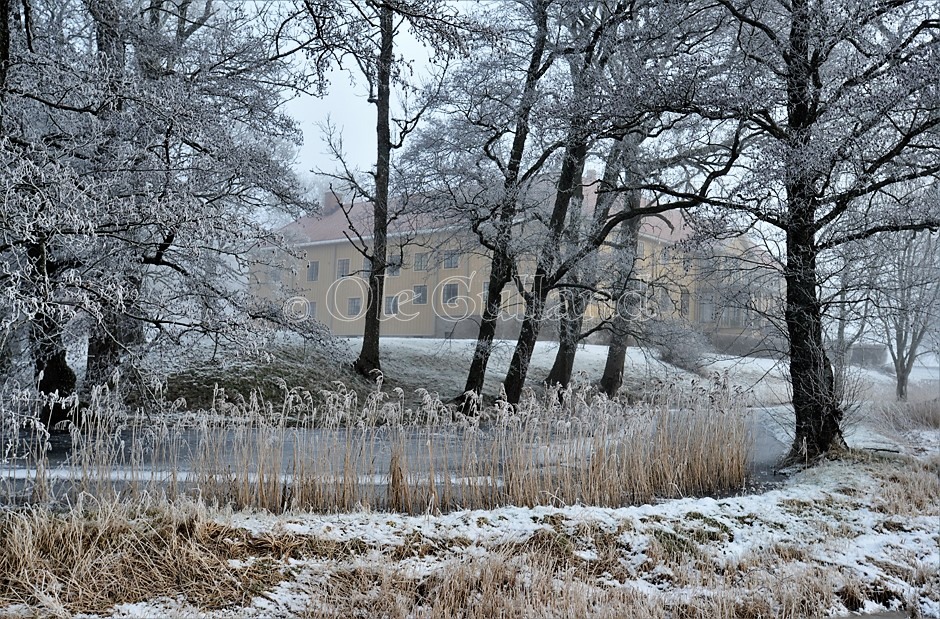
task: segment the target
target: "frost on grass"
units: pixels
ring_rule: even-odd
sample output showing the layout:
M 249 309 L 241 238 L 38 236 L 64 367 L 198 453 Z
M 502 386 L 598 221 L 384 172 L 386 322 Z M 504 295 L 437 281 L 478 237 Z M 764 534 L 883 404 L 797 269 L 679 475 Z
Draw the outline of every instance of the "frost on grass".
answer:
M 938 530 L 940 488 L 935 469 L 921 463 L 833 463 L 801 475 L 784 489 L 762 495 L 724 499 L 688 499 L 617 510 L 579 506 L 560 508 L 512 508 L 457 513 L 438 517 L 391 517 L 372 513 L 320 518 L 302 516 L 274 518 L 246 517 L 235 524 L 251 527 L 257 534 L 299 536 L 336 544 L 362 543 L 362 554 L 303 563 L 294 579 L 283 582 L 271 596 L 255 603 L 258 610 L 280 608 L 294 612 L 315 607 L 321 616 L 368 615 L 367 601 L 386 604 L 404 616 L 441 616 L 452 610 L 443 607 L 464 571 L 505 569 L 512 577 L 500 586 L 505 596 L 489 601 L 504 611 L 565 616 L 576 609 L 593 608 L 592 614 L 619 616 L 644 611 L 650 616 L 773 617 L 829 616 L 850 611 L 903 608 L 934 617 L 940 608 Z M 467 616 L 488 616 L 481 606 L 467 610 Z M 534 609 L 527 606 L 537 589 L 543 593 Z M 486 601 L 486 590 L 476 590 L 472 600 Z M 472 589 L 484 586 L 470 579 L 460 585 Z
M 330 515 L 187 511 L 193 532 L 188 551 L 207 553 L 198 565 L 213 570 L 213 583 L 228 583 L 224 599 L 174 584 L 181 581 L 165 575 L 143 590 L 120 590 L 109 600 L 91 571 L 75 574 L 61 564 L 37 562 L 29 573 L 30 589 L 13 589 L 13 580 L 5 581 L 0 599 L 63 614 L 79 609 L 108 616 L 187 616 L 410 617 L 467 616 L 807 617 L 898 608 L 927 618 L 940 613 L 940 530 L 938 461 L 859 458 L 829 463 L 795 476 L 781 489 L 759 495 L 720 499 L 684 499 L 620 509 L 581 506 L 520 508 L 512 507 L 420 516 L 365 512 Z M 137 514 L 124 534 L 146 531 L 150 546 L 159 545 L 143 514 Z M 147 556 L 170 569 L 183 569 L 154 549 Z M 154 513 L 155 522 L 180 521 L 180 517 Z M 87 513 L 87 526 L 96 531 L 95 513 Z M 82 591 L 98 591 L 97 597 L 83 599 Z M 125 555 L 130 570 L 141 570 Z M 29 555 L 28 543 L 19 554 Z

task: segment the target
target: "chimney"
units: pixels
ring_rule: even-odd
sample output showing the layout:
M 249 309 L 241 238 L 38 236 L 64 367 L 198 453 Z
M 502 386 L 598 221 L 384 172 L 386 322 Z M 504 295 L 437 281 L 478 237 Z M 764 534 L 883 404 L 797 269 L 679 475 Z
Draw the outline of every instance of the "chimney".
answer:
M 325 217 L 333 214 L 340 208 L 341 204 L 336 195 L 330 190 L 328 189 L 324 191 L 321 203 L 321 217 Z

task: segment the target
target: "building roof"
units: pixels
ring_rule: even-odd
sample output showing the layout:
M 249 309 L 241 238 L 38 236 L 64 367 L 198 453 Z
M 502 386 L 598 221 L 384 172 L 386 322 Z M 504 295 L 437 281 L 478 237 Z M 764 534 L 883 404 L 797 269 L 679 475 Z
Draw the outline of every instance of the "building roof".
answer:
M 354 239 L 359 235 L 370 239 L 372 228 L 372 210 L 370 201 L 360 200 L 342 209 L 333 194 L 327 192 L 322 202 L 323 207 L 320 215 L 302 217 L 281 229 L 280 233 L 290 242 L 301 245 L 346 241 L 346 235 Z M 675 210 L 656 215 L 644 217 L 639 234 L 669 243 L 676 243 L 691 237 L 692 230 L 681 211 Z M 396 213 L 389 225 L 389 236 L 413 235 L 422 232 L 433 232 L 454 228 L 454 219 L 443 213 L 422 212 L 422 213 L 403 215 Z M 596 203 L 596 185 L 589 176 L 585 181 L 587 190 L 584 203 L 586 210 L 591 211 Z
M 363 200 L 355 202 L 342 208 L 331 193 L 324 197 L 321 215 L 303 217 L 282 228 L 280 232 L 287 240 L 299 245 L 347 241 L 347 233 L 353 240 L 360 236 L 365 240 L 372 237 L 373 216 L 371 203 Z M 427 213 L 404 213 L 390 212 L 390 218 L 388 234 L 392 237 L 446 229 L 450 225 L 448 221 Z
M 669 243 L 676 243 L 690 238 L 693 232 L 681 210 L 671 210 L 655 216 L 648 216 L 643 218 L 639 232 L 640 234 Z

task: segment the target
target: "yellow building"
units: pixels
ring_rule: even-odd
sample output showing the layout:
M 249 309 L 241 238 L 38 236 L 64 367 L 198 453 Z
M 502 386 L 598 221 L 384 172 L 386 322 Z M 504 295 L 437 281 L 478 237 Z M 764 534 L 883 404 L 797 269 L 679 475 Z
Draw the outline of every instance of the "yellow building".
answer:
M 475 338 L 484 306 L 489 264 L 488 256 L 468 230 L 439 221 L 432 221 L 425 217 L 395 220 L 389 232 L 389 263 L 385 285 L 382 334 L 387 336 Z M 692 233 L 682 215 L 677 212 L 645 219 L 640 227 L 635 276 L 646 284 L 644 298 L 649 314 L 684 320 L 718 340 L 753 338 L 765 330 L 766 324 L 754 310 L 754 290 L 748 290 L 747 299 L 735 298 L 743 281 L 753 288 L 754 277 L 746 275 L 745 262 L 769 264 L 765 253 L 743 237 L 704 249 L 684 247 Z M 293 248 L 292 255 L 280 255 L 271 266 L 256 268 L 252 274 L 253 291 L 260 296 L 290 298 L 290 313 L 316 319 L 338 336 L 362 335 L 368 292 L 368 262 L 353 244 L 371 240 L 357 237 L 355 230 L 371 230 L 370 205 L 363 203 L 342 209 L 335 201 L 328 201 L 321 216 L 300 219 L 281 231 Z M 525 306 L 512 284 L 505 291 L 496 338 L 515 338 L 518 332 Z M 612 310 L 611 302 L 598 298 L 587 307 L 586 324 L 594 323 Z M 557 320 L 548 320 L 540 335 L 546 340 L 557 337 Z M 766 291 L 763 309 L 769 308 L 777 292 Z M 521 269 L 534 265 L 534 259 L 523 259 Z

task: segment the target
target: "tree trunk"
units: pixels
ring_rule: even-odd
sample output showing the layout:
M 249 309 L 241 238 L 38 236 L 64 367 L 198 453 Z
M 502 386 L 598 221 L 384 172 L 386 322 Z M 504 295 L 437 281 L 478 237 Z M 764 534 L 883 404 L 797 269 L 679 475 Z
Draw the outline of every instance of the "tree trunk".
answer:
M 482 393 L 488 361 L 490 357 L 501 305 L 502 291 L 512 278 L 513 258 L 509 252 L 517 206 L 517 196 L 520 171 L 529 133 L 529 119 L 536 100 L 537 84 L 543 72 L 542 62 L 547 40 L 547 2 L 539 0 L 533 4 L 533 16 L 536 30 L 524 87 L 520 99 L 513 140 L 504 178 L 502 202 L 498 210 L 498 230 L 493 246 L 493 256 L 487 289 L 488 293 L 487 303 L 479 329 L 473 358 L 461 400 L 464 412 L 471 412 L 475 398 Z
M 615 294 L 620 295 L 616 300 L 614 315 L 610 318 L 608 353 L 600 383 L 600 389 L 610 398 L 615 397 L 622 385 L 624 365 L 626 357 L 628 339 L 639 310 L 640 296 L 634 289 L 633 275 L 639 230 L 642 220 L 638 217 L 627 220 L 621 225 L 616 246 L 620 260 L 621 269 L 619 273 L 620 280 L 614 288 Z M 636 192 L 630 192 L 627 196 L 625 208 L 639 208 L 640 195 Z
M 910 339 L 910 343 L 906 350 L 901 350 L 896 357 L 895 365 L 896 371 L 896 396 L 898 401 L 907 401 L 909 380 L 915 362 L 918 356 L 918 351 L 925 335 L 927 331 L 927 324 L 926 322 L 921 325 L 912 327 L 912 331 Z
M 573 290 L 565 290 L 561 293 L 562 305 L 562 313 L 559 326 L 559 347 L 552 367 L 546 379 L 546 383 L 550 386 L 558 385 L 564 388 L 569 387 L 578 345 L 580 341 L 584 315 L 588 299 L 582 292 Z
M 48 308 L 43 308 L 34 318 L 30 326 L 30 338 L 34 364 L 34 374 L 38 391 L 47 401 L 43 402 L 40 419 L 47 429 L 51 431 L 60 423 L 72 418 L 70 414 L 75 408 L 58 402 L 52 404 L 47 399 L 54 395 L 63 400 L 75 394 L 76 376 L 67 363 L 66 352 L 61 333 L 61 326 L 56 318 L 50 314 Z
M 512 259 L 504 252 L 496 251 L 493 259 L 487 287 L 487 302 L 483 312 L 475 349 L 464 390 L 463 408 L 465 413 L 470 413 L 475 397 L 481 393 L 484 385 L 486 368 L 492 351 L 492 344 L 494 339 L 501 306 L 501 294 L 506 285 L 510 280 Z
M 576 110 L 569 122 L 562 162 L 553 209 L 549 220 L 547 233 L 540 250 L 531 291 L 525 297 L 526 311 L 519 337 L 504 384 L 508 402 L 515 405 L 519 401 L 536 341 L 543 321 L 548 293 L 558 284 L 563 275 L 555 270 L 569 208 L 574 197 L 583 193 L 582 179 L 592 128 L 591 117 Z M 598 24 L 590 43 L 585 48 L 579 66 L 571 60 L 572 78 L 572 90 L 576 97 L 588 98 L 596 93 L 596 87 L 592 82 L 594 65 L 603 66 L 611 49 L 607 48 L 604 34 L 614 21 Z
M 34 363 L 34 376 L 39 394 L 45 399 L 40 416 L 47 429 L 52 430 L 54 426 L 69 418 L 70 409 L 60 403 L 50 404 L 47 399 L 54 395 L 65 399 L 75 394 L 76 376 L 67 362 L 65 345 L 62 338 L 63 320 L 55 314 L 48 283 L 55 266 L 50 264 L 46 242 L 39 242 L 27 247 L 27 254 L 31 268 L 31 275 L 36 286 L 35 295 L 39 307 L 29 326 L 29 332 L 31 351 Z
M 559 244 L 572 198 L 580 189 L 587 150 L 587 137 L 584 133 L 583 119 L 575 119 L 572 124 L 559 178 L 555 202 L 549 222 L 547 235 L 541 249 L 531 290 L 526 297 L 526 311 L 522 326 L 504 383 L 507 400 L 510 404 L 518 404 L 534 349 L 543 320 L 548 295 L 557 282 L 551 273 L 556 263 Z
M 906 372 L 897 372 L 896 391 L 896 399 L 901 402 L 907 401 L 908 395 L 908 390 L 909 374 Z
M 7 73 L 9 68 L 11 53 L 10 26 L 10 0 L 0 0 L 0 101 L 2 101 L 6 91 Z M 4 111 L 0 108 L 0 115 Z
M 562 292 L 563 310 L 559 334 L 559 346 L 553 366 L 546 381 L 550 385 L 557 384 L 567 388 L 570 381 L 577 352 L 577 345 L 580 341 L 584 315 L 589 301 L 583 293 L 567 290 Z M 600 187 L 603 191 L 598 194 L 592 225 L 596 229 L 603 226 L 618 195 L 613 190 L 619 183 L 619 179 L 624 163 L 624 155 L 628 153 L 628 146 L 633 143 L 634 151 L 629 151 L 635 155 L 635 145 L 632 138 L 618 140 L 612 146 L 605 161 L 604 174 L 600 182 Z M 595 287 L 600 279 L 595 253 L 593 263 L 585 270 L 587 274 L 581 282 Z M 574 249 L 583 242 L 580 231 L 575 228 L 569 236 L 569 243 Z M 583 199 L 583 188 L 579 188 L 581 192 L 580 199 Z M 622 226 L 634 225 L 628 222 Z
M 122 311 L 109 309 L 94 327 L 89 335 L 85 375 L 80 393 L 81 399 L 86 402 L 90 399 L 93 389 L 98 386 L 107 385 L 115 387 L 111 380 L 115 371 L 121 364 L 127 352 L 145 341 L 143 326 L 139 320 L 128 316 Z
M 391 67 L 394 59 L 393 40 L 394 34 L 393 13 L 390 5 L 384 3 L 379 10 L 381 40 L 377 68 L 377 121 L 376 125 L 377 145 L 377 157 L 375 175 L 375 191 L 373 206 L 373 245 L 369 278 L 369 289 L 365 319 L 362 348 L 354 367 L 359 374 L 372 378 L 381 370 L 380 359 L 380 337 L 387 255 L 388 204 L 391 151 L 392 147 L 390 121 Z
M 90 399 L 94 387 L 107 384 L 116 369 L 120 366 L 124 353 L 131 347 L 139 345 L 144 341 L 143 326 L 138 320 L 128 316 L 125 308 L 109 306 L 103 309 L 102 316 L 89 332 L 85 374 L 79 396 L 86 402 Z M 126 42 L 122 37 L 121 16 L 118 6 L 111 0 L 93 0 L 87 4 L 95 22 L 97 51 L 100 59 L 107 71 L 107 90 L 114 95 L 98 112 L 98 116 L 107 123 L 113 121 L 116 114 L 122 107 L 122 98 L 117 95 L 125 73 L 126 57 Z M 124 295 L 124 299 L 136 297 L 142 288 L 142 277 L 129 269 L 125 274 L 129 294 Z M 119 149 L 123 136 L 112 132 L 100 150 Z M 102 152 L 102 159 L 107 160 L 109 154 Z M 108 172 L 98 172 L 104 176 Z
M 841 432 L 842 411 L 837 396 L 833 371 L 824 347 L 821 305 L 818 294 L 817 258 L 818 254 L 815 238 L 817 189 L 812 170 L 802 159 L 810 144 L 817 106 L 813 105 L 819 95 L 809 42 L 812 17 L 807 0 L 794 0 L 792 7 L 789 41 L 791 50 L 786 59 L 788 74 L 787 88 L 788 100 L 787 118 L 789 150 L 793 155 L 789 164 L 791 171 L 786 183 L 787 215 L 786 238 L 786 306 L 785 313 L 790 349 L 790 368 L 795 416 L 795 438 L 787 460 L 793 462 L 812 460 L 844 443 Z
M 527 310 L 504 383 L 507 402 L 514 405 L 520 401 L 525 380 L 540 328 L 547 294 L 547 287 L 539 285 L 527 304 Z
M 796 435 L 788 460 L 798 461 L 816 458 L 841 442 L 841 429 L 842 411 L 837 400 L 833 371 L 823 345 L 821 309 L 817 294 L 816 251 L 811 230 L 790 229 L 787 236 L 786 299 L 786 318 L 790 347 L 790 369 L 793 391 L 793 402 L 796 419 Z
M 627 323 L 615 318 L 615 327 L 610 330 L 610 341 L 604 369 L 599 385 L 602 392 L 609 398 L 615 397 L 622 385 L 624 365 L 626 359 L 628 336 L 626 332 L 616 328 L 617 326 L 625 327 Z

